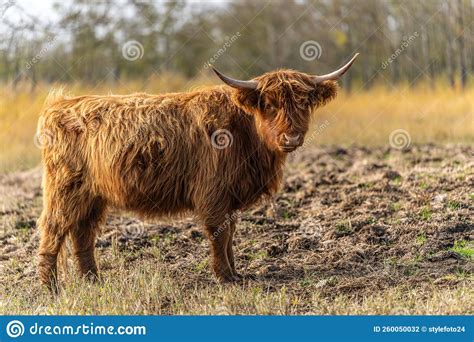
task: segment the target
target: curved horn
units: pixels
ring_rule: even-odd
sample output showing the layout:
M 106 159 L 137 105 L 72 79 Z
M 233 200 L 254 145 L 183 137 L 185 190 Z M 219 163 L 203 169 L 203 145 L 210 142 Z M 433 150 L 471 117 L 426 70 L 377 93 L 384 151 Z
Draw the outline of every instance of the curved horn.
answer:
M 339 69 L 331 73 L 319 76 L 313 76 L 312 79 L 315 84 L 317 84 L 327 80 L 336 80 L 340 78 L 351 66 L 359 54 L 360 53 L 356 53 L 349 62 Z
M 253 80 L 249 81 L 236 80 L 226 76 L 220 72 L 212 66 L 211 67 L 212 69 L 221 80 L 228 85 L 234 88 L 241 89 L 256 89 L 258 84 L 258 82 Z

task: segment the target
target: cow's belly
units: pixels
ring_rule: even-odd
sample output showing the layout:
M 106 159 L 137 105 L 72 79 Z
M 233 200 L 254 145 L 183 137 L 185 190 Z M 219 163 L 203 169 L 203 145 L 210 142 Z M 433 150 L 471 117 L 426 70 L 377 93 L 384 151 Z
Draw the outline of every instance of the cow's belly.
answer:
M 104 199 L 112 205 L 127 210 L 138 211 L 147 216 L 162 215 L 169 215 L 192 209 L 190 182 L 184 179 L 189 176 L 186 167 L 180 164 L 178 159 L 169 158 L 169 161 L 159 152 L 152 154 L 139 154 L 131 158 L 127 156 L 112 161 L 103 157 L 103 162 L 94 163 L 100 165 L 100 169 L 91 170 L 92 178 L 96 194 Z
M 149 166 L 146 170 L 138 169 L 131 178 L 124 175 L 121 181 L 123 192 L 123 201 L 126 208 L 130 210 L 135 210 L 147 213 L 150 215 L 173 214 L 192 209 L 192 205 L 190 197 L 190 183 L 186 181 L 184 173 L 178 172 L 175 168 L 171 169 L 165 168 L 161 169 L 155 166 Z

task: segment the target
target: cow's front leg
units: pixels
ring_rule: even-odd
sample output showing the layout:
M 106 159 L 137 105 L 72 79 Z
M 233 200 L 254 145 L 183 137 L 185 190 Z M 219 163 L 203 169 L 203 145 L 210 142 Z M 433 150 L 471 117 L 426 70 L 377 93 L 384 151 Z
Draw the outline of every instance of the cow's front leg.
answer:
M 206 228 L 207 235 L 210 242 L 211 260 L 211 266 L 218 280 L 224 282 L 229 282 L 237 280 L 237 277 L 235 276 L 228 258 L 228 244 L 231 237 L 232 229 L 231 225 L 227 224 L 216 226 L 207 225 Z
M 236 225 L 234 221 L 233 221 L 230 226 L 230 232 L 229 239 L 227 245 L 227 255 L 229 262 L 234 278 L 240 279 L 243 277 L 236 271 L 235 262 L 235 261 L 233 249 L 233 239 L 235 232 Z

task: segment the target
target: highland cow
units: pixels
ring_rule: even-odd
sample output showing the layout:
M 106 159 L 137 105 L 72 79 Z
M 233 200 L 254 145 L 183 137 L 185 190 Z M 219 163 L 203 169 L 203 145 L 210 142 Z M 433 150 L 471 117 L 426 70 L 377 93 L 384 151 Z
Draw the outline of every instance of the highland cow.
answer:
M 232 245 L 237 211 L 244 210 L 263 198 L 276 192 L 282 179 L 282 171 L 287 154 L 302 145 L 309 127 L 312 111 L 335 97 L 337 88 L 336 80 L 350 68 L 357 55 L 339 70 L 323 76 L 314 76 L 291 70 L 281 70 L 270 72 L 249 81 L 234 80 L 213 69 L 225 85 L 210 87 L 191 92 L 158 95 L 136 94 L 125 96 L 91 96 L 65 97 L 60 94 L 49 98 L 39 120 L 38 134 L 48 137 L 42 152 L 44 171 L 44 206 L 39 222 L 41 237 L 39 252 L 39 274 L 41 281 L 57 290 L 57 258 L 65 239 L 68 235 L 72 241 L 73 252 L 81 274 L 95 280 L 99 276 L 94 254 L 96 238 L 109 206 L 134 212 L 145 217 L 157 217 L 192 212 L 202 224 L 210 243 L 211 267 L 220 281 L 234 281 L 240 277 L 236 270 Z

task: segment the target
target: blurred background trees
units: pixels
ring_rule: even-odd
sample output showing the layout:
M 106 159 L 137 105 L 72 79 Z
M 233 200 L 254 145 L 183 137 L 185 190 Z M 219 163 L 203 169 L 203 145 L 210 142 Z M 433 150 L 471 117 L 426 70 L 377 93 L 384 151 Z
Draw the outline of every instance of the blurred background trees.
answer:
M 170 72 L 192 78 L 208 72 L 207 63 L 213 62 L 217 67 L 235 77 L 249 78 L 264 72 L 283 67 L 296 69 L 312 73 L 324 73 L 338 66 L 357 51 L 361 53 L 360 61 L 343 81 L 348 90 L 356 83 L 363 87 L 369 87 L 378 81 L 391 85 L 402 81 L 414 84 L 422 80 L 430 82 L 441 79 L 452 86 L 465 87 L 474 70 L 473 47 L 473 0 L 457 0 L 406 1 L 398 0 L 292 0 L 270 1 L 244 0 L 209 2 L 120 0 L 107 2 L 75 0 L 53 2 L 41 11 L 32 11 L 27 0 L 6 0 L 0 4 L 0 82 L 15 87 L 19 81 L 28 82 L 33 90 L 38 82 L 81 82 L 94 85 L 105 82 L 134 79 L 146 80 Z M 305 44 L 310 44 L 309 48 L 309 55 L 303 55 Z

